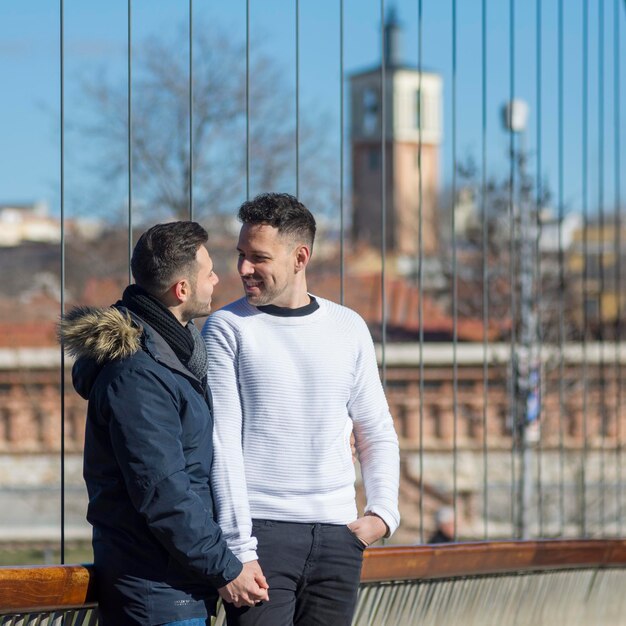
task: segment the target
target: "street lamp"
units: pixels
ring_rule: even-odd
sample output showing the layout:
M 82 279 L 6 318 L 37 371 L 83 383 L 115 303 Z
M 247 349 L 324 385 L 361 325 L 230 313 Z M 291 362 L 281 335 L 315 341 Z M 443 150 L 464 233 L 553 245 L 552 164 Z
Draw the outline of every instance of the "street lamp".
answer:
M 534 246 L 537 240 L 536 220 L 531 219 L 539 207 L 533 209 L 531 197 L 532 183 L 527 172 L 527 153 L 525 143 L 525 133 L 528 116 L 528 105 L 522 100 L 516 99 L 504 104 L 502 111 L 504 126 L 509 131 L 520 136 L 520 146 L 516 153 L 514 148 L 510 157 L 517 166 L 520 180 L 519 193 L 517 204 L 519 217 L 520 299 L 520 313 L 519 336 L 515 346 L 513 365 L 513 376 L 516 387 L 513 433 L 519 444 L 521 470 L 519 478 L 518 505 L 516 524 L 518 537 L 525 540 L 529 537 L 530 518 L 533 495 L 532 466 L 533 448 L 538 439 L 539 427 L 539 413 L 540 365 L 538 357 L 538 329 L 536 307 L 534 299 L 536 262 Z M 515 214 L 515 199 L 512 213 Z

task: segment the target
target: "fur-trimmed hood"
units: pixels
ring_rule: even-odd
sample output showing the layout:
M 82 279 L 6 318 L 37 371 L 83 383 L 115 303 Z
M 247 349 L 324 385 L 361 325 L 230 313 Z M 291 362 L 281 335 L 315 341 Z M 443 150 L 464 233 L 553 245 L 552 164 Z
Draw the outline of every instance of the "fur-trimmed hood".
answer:
M 58 340 L 63 343 L 65 351 L 76 359 L 72 372 L 74 388 L 83 398 L 88 399 L 99 374 L 108 363 L 121 361 L 133 357 L 139 353 L 146 353 L 153 360 L 192 379 L 201 387 L 202 383 L 182 364 L 164 338 L 140 318 L 119 303 L 107 308 L 76 307 L 61 319 L 57 329 Z
M 127 358 L 141 349 L 141 337 L 143 330 L 141 326 L 134 321 L 127 310 L 112 306 L 107 308 L 77 307 L 63 317 L 58 327 L 58 336 L 68 354 L 77 358 L 85 358 L 92 359 L 99 364 L 118 359 Z
M 62 318 L 57 329 L 58 340 L 63 343 L 65 351 L 76 359 L 72 372 L 73 385 L 78 394 L 87 400 L 100 373 L 107 363 L 130 357 L 142 350 L 142 335 L 145 328 L 123 307 L 112 306 L 107 308 L 76 307 Z

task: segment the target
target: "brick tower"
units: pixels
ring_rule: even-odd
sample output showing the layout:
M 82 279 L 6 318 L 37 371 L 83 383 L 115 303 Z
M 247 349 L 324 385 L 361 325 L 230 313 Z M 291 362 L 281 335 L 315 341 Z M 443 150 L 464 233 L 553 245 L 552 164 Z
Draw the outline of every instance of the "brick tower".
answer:
M 418 230 L 420 217 L 419 202 L 420 175 L 419 148 L 421 142 L 422 212 L 423 256 L 434 255 L 438 246 L 436 210 L 439 179 L 439 148 L 441 140 L 441 103 L 442 81 L 438 74 L 418 70 L 401 61 L 400 38 L 400 26 L 393 10 L 388 13 L 385 25 L 385 120 L 386 198 L 386 250 L 398 258 L 415 258 L 419 252 Z M 381 195 L 382 172 L 381 135 L 381 65 L 352 74 L 350 83 L 352 173 L 352 235 L 355 243 L 364 243 L 380 249 L 382 238 L 382 218 Z

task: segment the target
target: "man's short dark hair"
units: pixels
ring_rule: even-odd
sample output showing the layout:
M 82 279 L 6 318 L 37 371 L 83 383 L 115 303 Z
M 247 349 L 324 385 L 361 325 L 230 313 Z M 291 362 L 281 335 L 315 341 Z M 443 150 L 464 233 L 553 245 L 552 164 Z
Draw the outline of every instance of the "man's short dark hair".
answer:
M 196 263 L 196 255 L 199 247 L 208 241 L 208 233 L 200 224 L 190 221 L 178 221 L 169 223 L 155 225 L 141 235 L 134 249 L 131 262 L 132 273 L 137 284 L 144 289 L 155 296 L 163 294 L 177 279 L 186 274 L 195 280 L 197 272 Z
M 295 197 L 286 193 L 265 193 L 256 196 L 254 199 L 244 202 L 239 209 L 238 218 L 243 224 L 267 224 L 276 228 L 280 234 L 299 238 L 312 249 L 316 231 L 316 224 L 315 219 L 309 210 Z

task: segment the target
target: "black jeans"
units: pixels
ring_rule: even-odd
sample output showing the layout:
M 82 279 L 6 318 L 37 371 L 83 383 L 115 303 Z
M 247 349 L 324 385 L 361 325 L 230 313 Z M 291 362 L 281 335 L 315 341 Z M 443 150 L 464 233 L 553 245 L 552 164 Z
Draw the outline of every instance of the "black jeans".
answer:
M 269 601 L 250 608 L 236 608 L 232 605 L 225 604 L 228 626 L 350 626 L 356 603 L 364 546 L 346 525 L 295 523 L 253 519 L 253 535 L 257 537 L 259 561 L 269 585 Z

